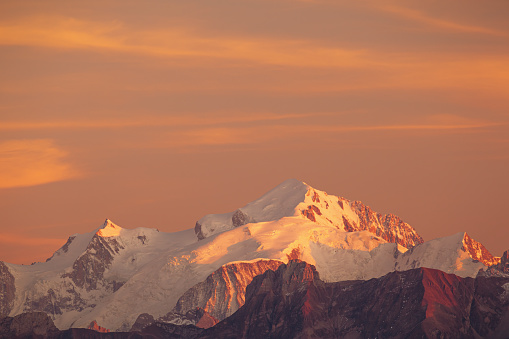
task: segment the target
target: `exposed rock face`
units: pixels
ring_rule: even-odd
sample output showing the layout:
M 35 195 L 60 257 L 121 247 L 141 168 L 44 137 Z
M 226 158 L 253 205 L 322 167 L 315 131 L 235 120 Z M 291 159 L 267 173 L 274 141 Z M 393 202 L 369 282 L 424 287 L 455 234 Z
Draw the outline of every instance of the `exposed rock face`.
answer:
M 96 234 L 92 239 L 84 254 L 79 257 L 74 263 L 72 272 L 67 275 L 71 278 L 75 285 L 88 291 L 98 289 L 99 285 L 105 283 L 103 276 L 106 269 L 112 262 L 115 254 L 118 254 L 120 250 L 124 248 L 114 237 L 102 237 Z M 112 281 L 114 282 L 105 282 L 109 286 L 111 290 L 115 291 L 122 286 L 122 283 Z
M 509 277 L 494 277 L 490 278 L 482 277 L 475 278 L 475 291 L 470 308 L 470 315 L 469 319 L 472 326 L 479 335 L 486 338 L 507 338 L 509 333 Z
M 154 323 L 169 323 L 177 325 L 193 325 L 202 328 L 208 328 L 213 326 L 219 322 L 219 320 L 215 318 L 208 313 L 200 307 L 197 307 L 184 313 L 179 313 L 174 311 L 170 312 L 163 316 L 155 320 L 152 317 L 152 321 L 144 324 L 142 328 L 144 328 Z M 137 318 L 136 323 L 138 323 L 137 328 L 141 324 L 143 320 L 138 320 Z M 146 318 L 145 322 L 150 319 Z
M 0 318 L 6 316 L 10 313 L 14 302 L 15 294 L 15 281 L 14 277 L 10 272 L 7 266 L 0 260 Z
M 50 267 L 58 267 L 62 261 L 69 260 L 64 256 L 69 255 L 74 259 L 65 264 L 70 266 L 60 266 L 57 277 L 48 275 L 42 279 L 37 279 L 25 290 L 16 307 L 23 312 L 30 312 L 41 311 L 53 316 L 55 323 L 65 329 L 69 324 L 62 325 L 63 315 L 68 312 L 80 312 L 93 309 L 106 297 L 114 293 L 123 285 L 125 281 L 116 281 L 124 277 L 116 275 L 112 277 L 106 276 L 114 261 L 129 246 L 139 248 L 149 246 L 150 240 L 147 235 L 158 231 L 153 230 L 137 232 L 121 236 L 123 229 L 114 224 L 110 220 L 106 220 L 102 227 L 88 235 L 79 235 L 71 236 L 65 245 L 58 250 L 47 262 Z M 132 266 L 136 266 L 135 255 L 132 260 L 128 262 Z M 86 327 L 92 319 L 89 319 L 85 324 L 81 323 L 80 326 Z M 39 263 L 43 266 L 47 263 Z M 78 245 L 79 251 L 75 250 Z
M 342 225 L 348 230 L 356 231 L 360 220 L 351 208 L 350 202 L 312 190 L 308 190 L 305 203 L 299 204 L 298 215 L 271 222 L 247 225 L 198 243 L 191 229 L 175 235 L 165 235 L 148 229 L 122 230 L 107 221 L 102 230 L 76 236 L 61 248 L 60 252 L 68 255 L 57 255 L 49 262 L 25 267 L 8 264 L 8 268 L 20 283 L 11 313 L 41 310 L 51 315 L 56 325 L 63 329 L 72 326 L 87 327 L 95 318 L 106 328 L 123 331 L 131 328 L 136 316 L 142 312 L 153 312 L 159 316 L 168 312 L 176 304 L 175 309 L 166 316 L 154 321 L 194 325 L 205 328 L 213 325 L 230 315 L 244 303 L 246 287 L 253 278 L 269 269 L 275 270 L 282 263 L 276 260 L 257 262 L 235 262 L 212 271 L 232 260 L 252 260 L 261 257 L 280 259 L 305 259 L 314 260 L 322 276 L 330 282 L 378 277 L 396 269 L 401 271 L 421 267 L 432 267 L 463 276 L 475 276 L 483 264 L 471 258 L 472 253 L 483 257 L 482 247 L 476 246 L 474 241 L 459 233 L 450 240 L 439 240 L 415 246 L 404 253 L 399 252 L 395 243 L 387 244 L 378 237 L 368 232 L 343 232 Z M 311 222 L 300 213 L 302 209 L 311 211 L 317 223 Z M 243 210 L 237 213 L 236 223 L 246 222 L 247 218 Z M 331 219 L 333 208 L 344 211 L 340 219 Z M 148 319 L 140 328 L 152 323 L 155 319 Z M 207 280 L 195 285 L 210 273 L 214 272 Z M 386 221 L 372 217 L 376 222 Z M 127 284 L 119 288 L 125 280 Z
M 67 311 L 76 311 L 80 312 L 87 308 L 93 308 L 95 305 L 93 299 L 84 298 L 81 294 L 95 290 L 100 290 L 96 297 L 114 292 L 122 286 L 123 282 L 112 281 L 104 279 L 104 274 L 106 270 L 111 264 L 115 255 L 124 248 L 118 241 L 116 237 L 104 237 L 99 235 L 100 231 L 93 236 L 84 253 L 77 258 L 74 262 L 72 268 L 68 273 L 62 274 L 62 279 L 55 284 L 48 286 L 44 280 L 36 282 L 33 288 L 27 293 L 23 308 L 24 312 L 29 312 L 42 311 L 48 314 L 57 316 L 61 315 Z M 72 241 L 74 237 L 70 237 L 68 241 L 58 252 L 65 252 Z M 107 220 L 104 227 L 119 227 Z
M 194 230 L 195 230 L 195 234 L 197 235 L 198 240 L 202 240 L 206 238 L 205 237 L 202 231 L 202 226 L 200 222 L 196 222 Z
M 45 261 L 47 262 L 51 260 L 56 256 L 54 255 L 59 255 L 62 253 L 67 253 L 71 244 L 76 237 L 75 235 L 71 236 L 70 236 L 67 241 L 62 247 L 49 258 Z
M 34 312 L 32 313 L 25 313 L 12 317 L 7 317 L 0 320 L 0 338 L 46 338 L 55 337 L 59 334 L 59 330 L 58 330 L 49 316 L 42 312 Z
M 97 332 L 106 333 L 110 332 L 110 330 L 106 328 L 102 327 L 101 327 L 95 320 L 91 322 L 87 328 L 88 329 L 93 330 Z
M 180 297 L 172 311 L 156 320 L 149 314 L 141 314 L 136 321 L 131 330 L 139 330 L 150 324 L 158 322 L 163 323 L 171 323 L 179 325 L 195 325 L 201 328 L 209 328 L 232 314 L 236 311 L 244 304 L 246 288 L 255 276 L 262 274 L 268 270 L 276 270 L 282 263 L 280 260 L 263 260 L 251 262 L 241 262 L 231 263 L 223 266 L 208 276 L 205 281 L 198 283 L 187 291 Z
M 51 337 L 57 339 L 144 339 L 173 338 L 173 337 L 163 335 L 155 336 L 151 334 L 145 334 L 137 332 L 111 332 L 105 333 L 83 328 L 71 328 L 64 331 L 60 331 L 59 335 Z
M 212 328 L 205 330 L 201 338 L 258 338 L 262 337 L 285 338 L 415 338 L 502 337 L 508 326 L 509 310 L 509 278 L 462 278 L 436 270 L 423 268 L 400 272 L 392 272 L 381 278 L 364 281 L 325 283 L 320 280 L 314 267 L 303 262 L 292 261 L 287 265 L 282 264 L 276 272 L 268 271 L 254 279 L 247 289 L 245 305 L 234 314 Z
M 467 236 L 465 232 L 459 232 L 459 233 L 446 237 L 434 239 L 418 245 L 414 247 L 402 254 L 399 254 L 394 267 L 396 270 L 403 271 L 420 267 L 424 267 L 437 269 L 463 277 L 476 277 L 480 269 L 485 267 L 483 263 L 471 257 L 472 255 L 465 243 L 465 239 Z
M 198 322 L 196 322 L 196 327 L 202 328 L 205 329 L 212 327 L 219 322 L 218 320 L 206 312 L 204 312 L 202 316 L 200 318 Z
M 246 224 L 256 222 L 255 219 L 245 213 L 242 210 L 238 209 L 233 213 L 232 218 L 232 223 L 234 227 L 237 227 L 242 226 Z
M 500 263 L 500 258 L 496 258 L 480 243 L 474 240 L 469 236 L 465 233 L 463 242 L 465 250 L 469 252 L 472 258 L 481 262 L 486 266 L 496 265 L 496 264 Z
M 407 248 L 410 248 L 418 244 L 423 243 L 422 237 L 408 224 L 404 222 L 398 217 L 392 214 L 383 215 L 374 211 L 368 206 L 359 201 L 355 201 L 351 203 L 351 207 L 358 216 L 360 224 L 351 226 L 352 231 L 366 230 L 379 236 L 388 242 L 397 243 Z
M 137 318 L 130 330 L 132 332 L 136 331 L 140 331 L 145 327 L 154 323 L 155 321 L 154 317 L 151 315 L 147 313 L 141 313 Z
M 228 264 L 223 266 L 208 276 L 206 280 L 194 286 L 190 289 L 177 301 L 174 312 L 182 314 L 197 308 L 201 308 L 216 319 L 221 320 L 233 314 L 238 308 L 244 304 L 245 298 L 245 291 L 247 286 L 255 276 L 262 274 L 268 270 L 276 270 L 283 262 L 276 260 L 260 260 L 253 262 L 241 262 Z
M 87 301 L 82 298 L 79 291 L 69 279 L 64 279 L 53 288 L 45 286 L 46 281 L 38 281 L 32 290 L 28 291 L 23 307 L 24 312 L 32 312 L 41 311 L 51 315 L 60 315 L 69 310 L 81 311 L 85 309 L 88 305 Z
M 500 262 L 489 267 L 485 271 L 481 269 L 479 273 L 479 275 L 483 276 L 492 277 L 494 276 L 509 277 L 509 251 L 505 251 L 502 257 L 500 258 Z
M 200 334 L 204 331 L 204 329 L 191 325 L 178 325 L 166 323 L 157 322 L 153 324 L 144 328 L 140 334 L 142 338 L 160 338 L 171 339 L 198 338 Z
M 27 313 L 11 318 L 0 319 L 0 338 L 42 337 L 47 338 L 293 338 L 506 338 L 509 331 L 509 277 L 491 277 L 463 278 L 437 270 L 422 268 L 401 272 L 392 272 L 380 278 L 366 281 L 349 281 L 333 283 L 326 283 L 320 280 L 318 273 L 313 266 L 298 260 L 280 265 L 276 271 L 270 270 L 255 277 L 247 287 L 245 304 L 236 312 L 216 325 L 207 329 L 191 325 L 179 325 L 158 321 L 131 332 L 101 333 L 85 329 L 71 329 L 59 332 L 45 313 Z M 198 309 L 193 311 L 195 318 L 204 317 L 206 311 Z M 149 315 L 141 315 L 139 319 L 151 320 Z
M 307 209 L 301 211 L 302 215 L 314 222 L 316 222 L 316 219 L 315 214 L 318 215 L 322 215 L 321 211 L 320 210 L 317 206 L 311 205 L 307 207 Z

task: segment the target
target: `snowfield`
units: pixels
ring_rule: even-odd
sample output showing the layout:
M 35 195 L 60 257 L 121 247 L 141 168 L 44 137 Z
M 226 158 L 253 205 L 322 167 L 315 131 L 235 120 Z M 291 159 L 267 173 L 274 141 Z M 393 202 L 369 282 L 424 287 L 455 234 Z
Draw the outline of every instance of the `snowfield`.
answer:
M 171 311 L 182 294 L 223 265 L 233 262 L 255 260 L 261 258 L 287 261 L 292 258 L 298 258 L 316 266 L 321 278 L 328 282 L 376 278 L 395 270 L 405 270 L 417 267 L 435 268 L 464 277 L 475 277 L 480 268 L 485 268 L 482 262 L 473 259 L 465 244 L 465 233 L 406 247 L 394 242 L 389 242 L 376 234 L 376 229 L 346 232 L 349 226 L 361 225 L 361 220 L 348 200 L 330 195 L 295 180 L 288 180 L 259 199 L 232 213 L 206 216 L 197 222 L 197 228 L 175 233 L 166 233 L 148 228 L 124 229 L 109 220 L 93 232 L 75 235 L 46 262 L 29 266 L 6 264 L 15 278 L 16 297 L 10 316 L 33 310 L 42 310 L 50 314 L 58 328 L 87 327 L 94 319 L 100 326 L 113 330 L 129 330 L 139 314 L 146 313 L 159 317 Z M 415 239 L 416 232 L 406 224 L 393 229 L 395 239 Z

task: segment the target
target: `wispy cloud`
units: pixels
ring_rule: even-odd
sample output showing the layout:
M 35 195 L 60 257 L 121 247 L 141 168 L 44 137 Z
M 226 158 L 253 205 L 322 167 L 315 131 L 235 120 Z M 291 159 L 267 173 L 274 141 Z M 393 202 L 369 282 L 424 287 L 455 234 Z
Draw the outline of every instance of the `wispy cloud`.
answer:
M 397 124 L 389 125 L 348 125 L 332 124 L 326 125 L 312 124 L 284 125 L 244 126 L 213 128 L 197 128 L 169 133 L 154 140 L 149 140 L 144 143 L 138 143 L 131 147 L 152 148 L 173 148 L 185 152 L 203 151 L 203 146 L 214 147 L 233 145 L 239 145 L 243 146 L 264 144 L 275 148 L 279 143 L 301 141 L 311 137 L 314 142 L 322 138 L 328 139 L 332 135 L 340 138 L 340 134 L 355 133 L 386 132 L 392 132 L 397 133 L 422 131 L 423 132 L 449 132 L 474 131 L 492 128 L 501 124 L 478 122 L 476 123 Z
M 199 117 L 191 115 L 157 116 L 149 116 L 145 115 L 141 118 L 100 119 L 54 121 L 8 121 L 0 122 L 0 130 L 9 131 L 36 130 L 46 130 L 63 129 L 67 130 L 84 129 L 104 129 L 134 127 L 182 127 L 191 126 L 218 125 L 242 123 L 271 122 L 275 121 L 303 119 L 311 117 L 318 117 L 328 115 L 339 114 L 336 112 L 332 113 L 328 113 L 316 112 L 318 113 L 296 114 L 287 114 L 259 113 L 246 115 L 217 113 L 213 115 L 209 113 L 207 116 Z
M 80 175 L 70 164 L 65 162 L 66 152 L 55 146 L 52 140 L 42 139 L 36 139 L 34 140 L 12 140 L 0 142 L 0 188 L 21 187 L 38 185 L 53 182 L 71 179 Z
M 124 53 L 140 54 L 164 57 L 186 58 L 188 63 L 193 57 L 238 60 L 266 64 L 317 67 L 348 67 L 365 66 L 368 61 L 363 59 L 365 51 L 358 49 L 337 48 L 318 45 L 314 42 L 306 40 L 247 37 L 238 38 L 223 36 L 210 36 L 199 34 L 188 28 L 171 28 L 155 30 L 136 30 L 130 29 L 119 22 L 95 22 L 57 16 L 40 16 L 0 25 L 0 45 L 11 45 L 34 46 L 68 49 L 89 49 L 118 51 Z
M 406 19 L 418 22 L 434 27 L 446 30 L 467 33 L 477 33 L 505 37 L 509 35 L 508 32 L 501 31 L 494 29 L 479 26 L 460 23 L 452 20 L 447 20 L 434 17 L 422 11 L 398 6 L 387 5 L 379 7 L 384 11 L 390 12 Z
M 254 77 L 247 71 L 250 81 L 215 72 L 199 81 L 193 81 L 152 78 L 148 81 L 120 81 L 114 76 L 101 82 L 102 74 L 71 73 L 71 79 L 80 78 L 79 84 L 87 88 L 120 88 L 131 92 L 164 91 L 234 91 L 243 90 L 278 93 L 304 93 L 362 91 L 392 88 L 442 88 L 479 89 L 506 95 L 509 87 L 509 69 L 506 55 L 491 55 L 486 51 L 460 55 L 439 50 L 412 52 L 405 48 L 390 50 L 374 45 L 369 48 L 360 42 L 341 45 L 330 40 L 264 37 L 251 35 L 242 36 L 211 34 L 198 28 L 178 27 L 135 29 L 119 21 L 105 22 L 79 19 L 62 16 L 37 16 L 0 23 L 0 45 L 38 46 L 48 48 L 121 53 L 155 61 L 160 69 L 185 66 L 198 66 L 210 70 L 220 64 L 230 70 L 241 65 L 241 72 L 254 67 L 268 73 L 265 77 Z M 382 10 L 441 30 L 487 34 L 506 37 L 508 32 L 436 18 L 421 11 L 395 6 L 381 6 Z M 49 91 L 65 92 L 69 89 L 60 85 L 70 79 L 51 74 L 55 77 L 53 86 L 43 83 L 13 79 L 0 85 L 2 91 L 18 93 Z M 285 66 L 286 72 L 278 72 L 276 77 L 265 66 Z M 44 124 L 38 123 L 33 125 L 34 129 Z M 299 73 L 304 69 L 308 70 L 306 74 Z M 87 126 L 87 122 L 82 122 L 81 127 Z M 215 82 L 209 79 L 224 79 Z
M 367 131 L 414 131 L 418 130 L 427 131 L 460 130 L 475 129 L 484 128 L 497 126 L 501 124 L 489 123 L 481 123 L 477 124 L 446 124 L 442 125 L 434 124 L 396 125 L 365 126 L 321 126 L 315 127 L 315 130 L 322 131 L 342 131 L 346 132 Z

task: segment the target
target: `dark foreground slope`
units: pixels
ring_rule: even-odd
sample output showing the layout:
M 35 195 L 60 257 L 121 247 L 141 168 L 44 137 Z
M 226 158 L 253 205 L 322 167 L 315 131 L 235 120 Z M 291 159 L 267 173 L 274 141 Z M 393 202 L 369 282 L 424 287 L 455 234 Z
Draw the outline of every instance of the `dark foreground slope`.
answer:
M 291 261 L 288 265 L 281 265 L 277 271 L 268 271 L 254 279 L 246 290 L 246 304 L 234 314 L 202 334 L 202 338 L 399 338 L 437 338 L 482 337 L 505 338 L 509 337 L 507 325 L 509 318 L 509 278 L 462 278 L 436 270 L 423 268 L 401 272 L 394 272 L 378 279 L 354 282 L 325 283 L 320 280 L 314 267 L 304 262 Z
M 355 281 L 332 283 L 324 283 L 313 266 L 301 261 L 295 260 L 280 266 L 276 271 L 270 270 L 255 277 L 247 287 L 244 305 L 236 312 L 213 327 L 205 330 L 191 325 L 182 326 L 157 322 L 136 332 L 100 333 L 85 329 L 72 329 L 58 332 L 50 318 L 43 313 L 31 313 L 0 320 L 0 338 L 29 337 L 74 338 L 482 338 L 509 338 L 509 277 L 493 277 L 461 278 L 438 270 L 422 268 L 401 272 L 392 272 L 383 277 L 366 281 Z

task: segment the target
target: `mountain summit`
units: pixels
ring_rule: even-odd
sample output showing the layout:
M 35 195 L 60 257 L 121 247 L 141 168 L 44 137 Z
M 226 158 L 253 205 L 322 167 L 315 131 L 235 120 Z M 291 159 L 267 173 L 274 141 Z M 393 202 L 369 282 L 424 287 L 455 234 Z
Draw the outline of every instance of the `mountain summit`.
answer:
M 318 190 L 296 179 L 288 179 L 258 199 L 232 212 L 224 214 L 209 214 L 198 221 L 195 226 L 195 232 L 199 240 L 223 232 L 251 223 L 274 221 L 287 217 L 309 220 L 319 225 L 333 227 L 339 230 L 348 232 L 361 231 L 368 231 L 380 237 L 388 242 L 396 243 L 406 248 L 410 248 L 423 242 L 422 237 L 409 225 L 393 214 L 381 215 L 359 201 L 351 201 L 341 197 L 330 195 L 323 191 Z
M 92 324 L 113 331 L 127 331 L 136 323 L 140 324 L 149 319 L 161 319 L 167 322 L 210 326 L 232 314 L 244 304 L 246 287 L 255 277 L 294 259 L 302 260 L 314 266 L 322 279 L 327 283 L 378 278 L 395 271 L 401 271 L 424 267 L 436 269 L 462 277 L 476 277 L 480 269 L 492 268 L 504 273 L 506 260 L 497 266 L 498 261 L 482 245 L 463 233 L 424 242 L 414 229 L 396 216 L 378 214 L 362 203 L 325 193 L 295 179 L 290 179 L 282 183 L 258 199 L 230 213 L 207 215 L 198 221 L 195 228 L 173 233 L 160 232 L 152 228 L 124 229 L 108 219 L 99 227 L 88 233 L 74 235 L 44 263 L 37 263 L 29 266 L 0 263 L 0 315 L 13 317 L 22 313 L 42 311 L 48 314 L 58 328 L 80 327 L 85 328 Z
M 124 230 L 119 226 L 115 224 L 110 220 L 106 219 L 104 223 L 95 234 L 101 237 L 108 237 L 119 236 L 121 231 Z

